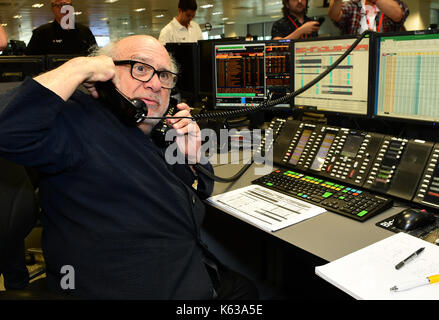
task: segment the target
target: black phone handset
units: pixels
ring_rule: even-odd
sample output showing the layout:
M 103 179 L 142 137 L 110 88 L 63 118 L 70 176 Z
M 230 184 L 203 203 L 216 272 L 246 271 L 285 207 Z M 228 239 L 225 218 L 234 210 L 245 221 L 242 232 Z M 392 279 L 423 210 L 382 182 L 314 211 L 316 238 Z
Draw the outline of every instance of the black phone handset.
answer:
M 128 126 L 135 127 L 142 121 L 147 118 L 148 112 L 148 107 L 141 99 L 130 99 L 127 97 L 115 87 L 111 80 L 106 82 L 97 82 L 95 86 L 99 94 L 99 98 L 103 100 L 105 104 L 119 119 L 123 123 Z M 151 130 L 151 137 L 158 146 L 164 148 L 173 142 L 165 140 L 166 132 L 171 128 L 167 125 L 165 117 L 149 117 L 150 119 L 155 118 L 159 118 L 160 122 Z M 173 115 L 178 111 L 177 106 L 177 100 L 171 97 L 168 109 L 166 114 Z
M 166 141 L 165 137 L 167 132 L 171 129 L 171 128 L 172 127 L 167 125 L 166 118 L 163 118 L 155 125 L 151 132 L 151 138 L 155 143 L 155 144 L 161 148 L 165 148 L 170 145 L 173 141 Z M 180 110 L 177 107 L 178 102 L 175 98 L 171 97 L 169 103 L 168 109 L 164 117 L 166 117 L 166 115 L 173 115 Z
M 142 100 L 136 99 L 130 99 L 128 98 L 114 86 L 112 80 L 104 82 L 96 82 L 95 86 L 99 95 L 99 98 L 103 100 L 108 108 L 113 111 L 120 120 L 126 125 L 132 127 L 136 126 L 147 117 L 148 109 L 146 105 Z

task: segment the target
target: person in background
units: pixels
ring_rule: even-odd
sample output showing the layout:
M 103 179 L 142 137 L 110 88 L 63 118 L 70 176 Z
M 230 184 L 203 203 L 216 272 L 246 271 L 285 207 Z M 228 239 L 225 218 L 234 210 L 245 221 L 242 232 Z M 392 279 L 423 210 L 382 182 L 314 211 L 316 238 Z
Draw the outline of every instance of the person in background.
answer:
M 317 37 L 320 26 L 319 23 L 306 16 L 308 5 L 307 0 L 282 0 L 283 4 L 282 10 L 284 17 L 273 24 L 271 34 L 273 40 L 286 39 L 300 39 L 311 37 Z
M 353 0 L 346 2 L 339 0 L 331 0 L 328 12 L 328 16 L 341 31 L 344 34 L 360 34 L 366 30 L 372 30 L 378 32 L 396 32 L 402 30 L 405 21 L 409 14 L 409 10 L 406 4 L 400 0 Z
M 0 157 L 0 253 L 0 275 L 3 275 L 3 282 L 6 290 L 24 289 L 29 283 L 29 273 L 26 267 L 25 260 L 25 244 L 24 240 L 35 225 L 38 212 L 38 208 L 33 186 L 27 174 L 25 168 L 13 162 Z
M 51 7 L 54 17 L 54 21 L 43 25 L 34 30 L 25 52 L 26 55 L 62 54 L 68 54 L 87 55 L 92 47 L 97 45 L 95 37 L 89 28 L 76 22 L 74 29 L 64 29 L 61 24 L 61 20 L 67 13 L 61 13 L 61 8 L 65 5 L 72 5 L 71 0 L 51 0 Z
M 199 40 L 203 40 L 202 32 L 199 26 L 193 19 L 195 16 L 197 8 L 196 0 L 179 0 L 178 7 L 178 12 L 177 16 L 172 19 L 161 31 L 159 37 L 159 41 L 164 45 L 167 43 L 192 42 L 196 42 Z
M 245 41 L 253 41 L 255 37 L 254 37 L 249 33 L 248 32 L 245 38 Z
M 0 51 L 4 50 L 7 46 L 8 41 L 6 32 L 5 31 L 1 25 L 0 27 Z

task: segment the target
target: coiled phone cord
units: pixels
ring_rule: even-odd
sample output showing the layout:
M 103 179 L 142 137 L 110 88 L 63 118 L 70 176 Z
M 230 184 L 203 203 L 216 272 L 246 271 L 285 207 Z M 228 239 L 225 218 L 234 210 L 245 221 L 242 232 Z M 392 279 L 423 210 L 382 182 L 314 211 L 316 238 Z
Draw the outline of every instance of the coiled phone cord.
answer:
M 304 92 L 310 88 L 331 72 L 350 54 L 363 38 L 367 35 L 373 33 L 373 31 L 367 30 L 362 33 L 344 53 L 330 66 L 322 73 L 311 81 L 301 88 L 292 93 L 288 93 L 284 96 L 274 100 L 266 101 L 256 106 L 252 107 L 247 107 L 235 110 L 224 111 L 220 111 L 206 114 L 198 114 L 191 117 L 194 121 L 206 119 L 219 119 L 239 117 L 245 115 L 268 109 L 269 108 L 279 104 L 283 104 L 288 103 L 291 99 L 300 94 Z M 291 110 L 295 110 L 294 108 Z
M 288 93 L 283 97 L 273 100 L 266 101 L 254 107 L 248 107 L 235 110 L 217 112 L 206 114 L 198 114 L 193 116 L 192 119 L 196 121 L 206 119 L 216 119 L 233 118 L 268 109 L 269 108 L 278 104 L 283 104 L 288 103 L 291 99 L 307 90 L 317 83 L 337 67 L 356 47 L 366 36 L 374 32 L 367 30 L 362 33 L 344 53 L 330 66 L 322 73 L 304 86 L 292 93 Z M 234 176 L 227 178 L 219 177 L 213 174 L 209 171 L 201 166 L 196 164 L 194 167 L 199 173 L 203 174 L 217 182 L 225 183 L 234 181 L 240 178 L 253 163 L 254 159 L 253 154 L 250 161 L 241 168 Z

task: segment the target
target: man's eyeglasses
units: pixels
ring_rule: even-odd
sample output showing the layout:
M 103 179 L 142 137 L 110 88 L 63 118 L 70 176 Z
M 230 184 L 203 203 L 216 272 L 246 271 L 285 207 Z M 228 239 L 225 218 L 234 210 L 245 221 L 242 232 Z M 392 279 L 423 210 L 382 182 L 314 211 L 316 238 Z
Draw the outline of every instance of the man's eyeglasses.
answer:
M 162 88 L 169 89 L 174 88 L 177 82 L 178 75 L 170 71 L 165 70 L 161 71 L 157 71 L 154 67 L 148 64 L 141 62 L 130 60 L 118 60 L 113 62 L 116 65 L 122 65 L 127 64 L 131 65 L 131 74 L 134 79 L 144 82 L 147 82 L 151 80 L 156 73 L 159 80 L 162 85 Z
M 65 5 L 71 5 L 71 3 L 52 3 L 51 6 L 54 7 L 61 8 Z

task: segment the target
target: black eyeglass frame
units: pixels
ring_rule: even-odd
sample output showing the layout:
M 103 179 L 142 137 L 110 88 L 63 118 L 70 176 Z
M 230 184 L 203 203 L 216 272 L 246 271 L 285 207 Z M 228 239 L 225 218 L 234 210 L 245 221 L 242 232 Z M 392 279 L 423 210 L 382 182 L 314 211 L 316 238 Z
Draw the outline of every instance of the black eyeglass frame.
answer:
M 61 8 L 66 5 L 70 5 L 71 7 L 72 3 L 63 3 L 59 4 L 51 3 L 51 7 L 54 7 Z
M 131 68 L 130 72 L 132 77 L 137 80 L 143 82 L 148 82 L 153 78 L 155 74 L 157 74 L 159 80 L 162 85 L 162 88 L 167 89 L 172 89 L 176 86 L 178 79 L 178 74 L 168 70 L 163 70 L 159 71 L 157 70 L 152 66 L 146 63 L 140 61 L 132 60 L 115 60 L 113 61 L 115 65 L 125 65 L 127 64 L 131 66 Z M 148 80 L 143 80 L 136 78 L 133 74 L 133 68 L 135 64 L 137 64 L 138 63 L 150 67 L 153 71 L 152 75 L 151 76 Z M 164 87 L 162 82 L 160 79 L 160 74 L 163 73 L 167 73 L 171 74 L 176 78 L 172 87 Z

